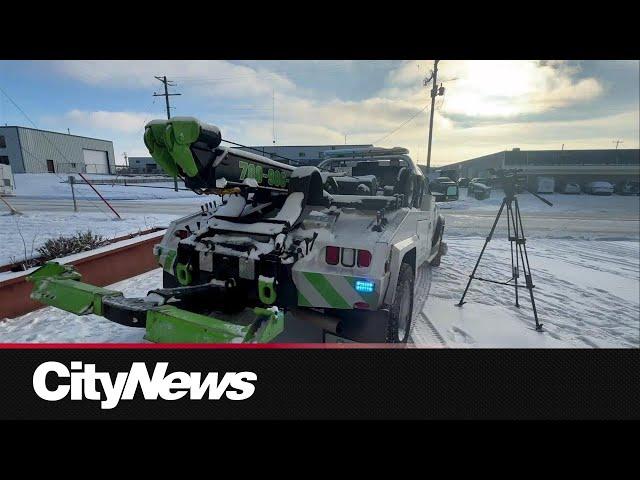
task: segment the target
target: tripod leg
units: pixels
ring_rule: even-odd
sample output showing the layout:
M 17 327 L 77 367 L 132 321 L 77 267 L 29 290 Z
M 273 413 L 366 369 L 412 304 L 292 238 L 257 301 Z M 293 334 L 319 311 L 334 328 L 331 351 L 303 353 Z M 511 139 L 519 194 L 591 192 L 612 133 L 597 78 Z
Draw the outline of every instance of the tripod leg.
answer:
M 516 206 L 516 219 L 519 223 L 521 236 L 521 240 L 517 244 L 521 259 L 526 283 L 526 287 L 529 291 L 536 327 L 536 331 L 542 331 L 543 324 L 539 323 L 533 291 L 534 286 L 533 284 L 530 266 L 526 249 L 526 241 L 524 235 L 522 219 L 517 200 L 515 198 Z
M 511 259 L 511 267 L 512 279 L 514 279 L 515 299 L 515 306 L 519 308 L 519 303 L 518 280 L 519 275 L 518 254 L 516 246 L 515 261 L 514 265 L 514 241 L 517 241 L 518 235 L 518 229 L 513 212 L 513 208 L 510 201 L 508 204 L 507 220 L 508 232 L 508 238 L 510 243 Z M 511 233 L 511 225 L 513 225 L 514 234 Z
M 506 204 L 506 196 L 503 200 L 495 219 L 489 234 L 486 238 L 482 249 L 471 274 L 462 296 L 457 306 L 461 306 L 465 303 L 464 299 L 470 286 L 485 250 L 494 233 L 500 217 L 504 208 Z

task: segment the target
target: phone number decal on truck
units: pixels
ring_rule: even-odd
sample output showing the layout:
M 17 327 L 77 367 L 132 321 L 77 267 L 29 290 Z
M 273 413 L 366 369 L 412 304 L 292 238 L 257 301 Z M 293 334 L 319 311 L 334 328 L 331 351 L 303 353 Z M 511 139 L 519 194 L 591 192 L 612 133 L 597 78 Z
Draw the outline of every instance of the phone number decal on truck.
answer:
M 267 168 L 267 173 L 264 173 L 264 168 L 260 165 L 255 164 L 248 162 L 240 161 L 239 166 L 241 170 L 240 179 L 242 181 L 246 178 L 254 178 L 260 185 L 266 178 L 268 186 L 275 187 L 286 187 L 289 181 L 289 177 L 284 174 L 280 171 L 276 169 Z

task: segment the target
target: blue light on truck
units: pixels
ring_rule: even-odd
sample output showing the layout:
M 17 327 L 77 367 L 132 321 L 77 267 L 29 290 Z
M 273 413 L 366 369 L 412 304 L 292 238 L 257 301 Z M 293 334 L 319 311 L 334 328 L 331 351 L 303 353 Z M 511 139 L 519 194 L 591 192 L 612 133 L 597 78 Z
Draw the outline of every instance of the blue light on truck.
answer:
M 355 284 L 355 290 L 362 293 L 373 293 L 374 291 L 374 283 L 375 282 L 358 280 Z

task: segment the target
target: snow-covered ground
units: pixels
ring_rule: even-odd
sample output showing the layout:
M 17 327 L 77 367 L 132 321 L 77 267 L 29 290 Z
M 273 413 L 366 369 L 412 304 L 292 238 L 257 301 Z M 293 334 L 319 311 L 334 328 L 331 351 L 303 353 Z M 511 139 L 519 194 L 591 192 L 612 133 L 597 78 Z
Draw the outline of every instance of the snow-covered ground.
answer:
M 52 307 L 45 308 L 31 312 L 21 317 L 0 322 L 0 342 L 35 342 L 58 343 L 142 343 L 145 332 L 144 328 L 136 328 L 120 325 L 95 315 L 77 316 Z M 150 290 L 161 286 L 162 280 L 162 269 L 158 269 L 115 284 L 111 288 L 123 291 L 129 296 L 144 296 Z
M 472 282 L 463 307 L 457 306 L 485 239 L 478 237 L 451 237 L 447 239 L 449 250 L 440 267 L 432 269 L 431 289 L 423 311 L 450 346 L 543 346 L 538 343 L 543 340 L 548 346 L 585 347 L 640 347 L 640 246 L 637 241 L 615 241 L 536 239 L 527 243 L 534 284 L 534 295 L 540 321 L 544 324 L 545 333 L 541 334 L 532 330 L 535 325 L 527 289 L 519 289 L 520 309 L 514 307 L 515 299 L 514 288 L 476 280 Z M 510 256 L 509 243 L 504 236 L 497 236 L 488 244 L 476 276 L 502 281 L 510 279 Z
M 551 194 L 542 194 L 541 197 L 553 203 L 552 208 L 532 195 L 525 192 L 517 196 L 521 212 L 553 214 L 573 213 L 581 216 L 604 215 L 629 215 L 637 218 L 640 207 L 640 196 L 622 196 L 618 195 L 604 196 L 598 196 L 583 194 L 574 195 L 557 193 Z M 458 201 L 438 203 L 445 213 L 449 210 L 453 212 L 478 212 L 497 213 L 504 195 L 501 189 L 492 189 L 490 198 L 481 201 L 467 195 L 467 188 L 460 188 Z
M 158 227 L 166 226 L 180 215 L 148 214 L 125 214 L 120 221 L 108 210 L 102 213 L 75 212 L 27 212 L 23 215 L 14 215 L 4 214 L 0 215 L 0 266 L 37 256 L 37 248 L 43 244 L 47 239 L 63 235 L 69 235 L 90 230 L 97 235 L 102 235 L 105 239 L 109 239 Z
M 179 190 L 185 188 L 183 182 L 178 182 L 179 192 L 173 190 L 174 185 L 172 181 L 155 183 L 127 185 L 122 184 L 100 185 L 95 186 L 102 196 L 108 200 L 186 198 L 194 197 L 194 193 L 189 190 Z M 63 173 L 58 175 L 46 173 L 44 174 L 15 174 L 15 193 L 17 197 L 35 197 L 45 199 L 71 198 L 71 189 L 70 184 L 66 182 L 68 175 Z M 89 185 L 75 183 L 74 188 L 76 199 L 101 201 Z M 86 175 L 89 180 L 95 179 L 105 181 L 109 176 Z
M 572 195 L 544 195 L 555 204 L 552 209 L 527 193 L 518 196 L 528 239 L 527 246 L 535 288 L 534 292 L 540 320 L 544 325 L 545 333 L 536 333 L 527 290 L 519 289 L 521 309 L 514 307 L 514 288 L 474 280 L 463 308 L 456 307 L 502 198 L 502 192 L 494 191 L 491 199 L 480 201 L 466 197 L 466 189 L 462 189 L 461 201 L 439 204 L 448 220 L 445 235 L 450 250 L 440 266 L 431 270 L 428 297 L 420 312 L 416 312 L 413 339 L 421 345 L 440 344 L 453 347 L 607 347 L 640 348 L 640 234 L 638 230 L 640 211 L 640 197 Z M 118 325 L 96 316 L 78 317 L 50 307 L 0 323 L 0 342 L 141 342 L 144 331 Z M 130 214 L 131 223 L 119 223 L 102 214 L 39 214 L 34 220 L 49 218 L 53 235 L 57 227 L 73 234 L 75 221 L 88 225 L 97 233 L 112 231 L 112 236 L 170 221 L 179 215 L 146 215 Z M 486 251 L 477 275 L 505 281 L 510 275 L 510 255 L 503 222 Z M 156 270 L 113 286 L 129 296 L 145 295 L 148 290 L 161 286 L 161 270 Z M 0 241 L 7 246 L 12 238 L 6 229 L 15 228 L 15 217 L 3 216 L 0 220 Z M 17 219 L 26 225 L 34 213 Z M 553 222 L 546 220 L 546 214 L 554 216 Z M 418 290 L 418 296 L 427 294 Z M 21 242 L 17 251 L 22 252 Z
M 414 316 L 413 339 L 418 346 L 547 348 L 640 347 L 640 260 L 638 243 L 634 241 L 605 241 L 540 239 L 527 244 L 535 287 L 534 292 L 540 320 L 544 325 L 544 333 L 534 331 L 534 321 L 526 289 L 520 289 L 520 310 L 514 306 L 514 288 L 477 281 L 473 281 L 463 308 L 454 305 L 459 301 L 484 239 L 476 237 L 453 237 L 448 240 L 449 250 L 440 267 L 430 269 L 430 281 L 420 282 L 419 288 L 429 288 L 428 292 L 415 291 L 417 296 L 428 293 L 424 307 Z M 144 330 L 122 326 L 94 315 L 80 317 L 49 307 L 0 323 L 0 342 L 143 342 Z M 508 242 L 498 235 L 488 246 L 478 272 L 481 277 L 502 280 L 509 278 L 510 260 Z M 150 290 L 161 286 L 162 270 L 158 269 L 111 286 L 125 292 L 127 296 L 143 296 Z

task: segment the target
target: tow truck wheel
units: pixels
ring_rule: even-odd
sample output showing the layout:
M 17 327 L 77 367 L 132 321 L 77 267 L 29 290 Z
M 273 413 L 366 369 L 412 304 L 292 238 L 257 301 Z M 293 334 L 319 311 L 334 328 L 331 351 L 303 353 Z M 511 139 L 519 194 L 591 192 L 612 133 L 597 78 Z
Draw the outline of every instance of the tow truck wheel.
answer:
M 413 268 L 407 263 L 402 263 L 400 269 L 399 276 L 396 289 L 394 301 L 391 307 L 387 333 L 387 343 L 406 343 L 408 339 L 411 326 L 413 307 L 414 279 Z
M 443 235 L 444 227 L 441 227 L 440 230 L 439 238 L 438 243 L 439 241 L 439 247 L 438 254 L 434 257 L 430 263 L 431 266 L 435 267 L 440 266 L 441 260 L 441 258 L 444 252 L 442 251 L 444 250 L 443 243 Z

